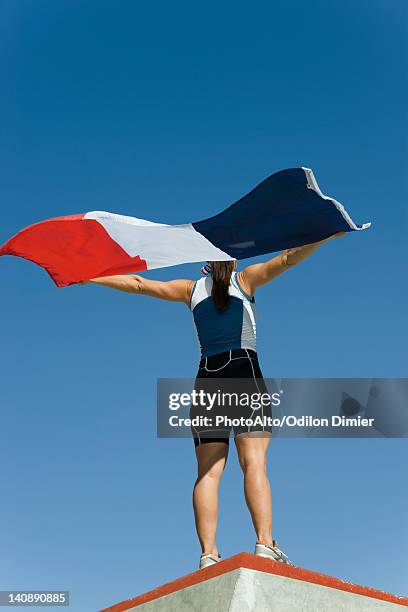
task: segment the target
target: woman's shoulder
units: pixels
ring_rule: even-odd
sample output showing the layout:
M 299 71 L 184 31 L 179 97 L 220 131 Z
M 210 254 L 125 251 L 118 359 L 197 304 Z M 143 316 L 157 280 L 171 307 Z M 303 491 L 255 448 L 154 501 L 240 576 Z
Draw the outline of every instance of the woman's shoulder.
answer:
M 245 270 L 240 270 L 242 271 L 236 271 L 233 276 L 234 278 L 234 275 L 238 286 L 243 293 L 250 299 L 252 300 L 254 296 L 254 293 L 251 288 L 246 278 L 245 274 Z
M 198 302 L 203 300 L 211 294 L 212 280 L 210 275 L 207 275 L 195 280 L 196 281 L 191 281 L 190 289 L 190 296 L 189 305 L 192 309 Z

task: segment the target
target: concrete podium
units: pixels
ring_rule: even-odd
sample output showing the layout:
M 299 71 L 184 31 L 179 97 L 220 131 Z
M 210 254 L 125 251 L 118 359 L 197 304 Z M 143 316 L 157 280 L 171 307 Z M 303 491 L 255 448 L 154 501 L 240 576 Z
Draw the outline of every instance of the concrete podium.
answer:
M 393 595 L 373 589 L 356 585 L 323 574 L 300 568 L 287 565 L 245 553 L 240 553 L 203 570 L 199 570 L 132 599 L 117 604 L 103 610 L 102 612 L 278 612 L 408 612 L 408 598 Z

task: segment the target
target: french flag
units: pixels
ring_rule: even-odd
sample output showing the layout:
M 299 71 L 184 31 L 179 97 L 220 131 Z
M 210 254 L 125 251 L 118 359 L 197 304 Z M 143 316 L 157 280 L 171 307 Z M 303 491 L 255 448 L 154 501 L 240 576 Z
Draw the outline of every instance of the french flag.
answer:
M 96 211 L 53 218 L 26 227 L 1 246 L 0 255 L 14 255 L 30 260 L 45 269 L 59 288 L 93 278 L 135 272 L 193 262 L 243 259 L 319 241 L 335 233 L 367 229 L 371 224 L 356 225 L 340 203 L 322 193 L 311 169 L 303 167 L 283 170 L 271 175 L 245 196 L 215 216 L 201 221 L 179 225 L 169 225 L 103 211 Z

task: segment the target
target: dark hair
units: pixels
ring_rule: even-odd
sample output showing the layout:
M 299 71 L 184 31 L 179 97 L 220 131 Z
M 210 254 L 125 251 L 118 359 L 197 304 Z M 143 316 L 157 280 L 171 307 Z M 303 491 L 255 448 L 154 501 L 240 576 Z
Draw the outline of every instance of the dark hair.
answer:
M 212 280 L 212 296 L 217 307 L 220 311 L 224 311 L 227 307 L 229 303 L 229 292 L 228 292 L 231 275 L 233 273 L 235 266 L 235 260 L 230 261 L 217 261 L 209 262 Z

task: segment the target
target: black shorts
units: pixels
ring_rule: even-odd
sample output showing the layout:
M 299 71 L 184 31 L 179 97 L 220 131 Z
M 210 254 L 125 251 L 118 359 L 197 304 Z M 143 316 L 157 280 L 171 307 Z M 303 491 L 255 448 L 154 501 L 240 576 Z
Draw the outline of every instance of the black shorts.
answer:
M 268 421 L 272 416 L 270 394 L 266 386 L 258 361 L 257 353 L 253 350 L 242 348 L 231 350 L 201 359 L 195 382 L 194 389 L 198 392 L 211 393 L 213 398 L 211 405 L 201 402 L 191 405 L 190 412 L 190 418 L 195 421 L 190 428 L 194 439 L 195 446 L 211 442 L 221 442 L 229 444 L 230 431 L 234 431 L 234 437 L 247 433 L 259 432 L 269 438 L 273 429 Z M 235 400 L 239 393 L 239 401 Z M 229 397 L 231 403 L 227 406 Z M 262 393 L 262 401 L 259 400 Z

